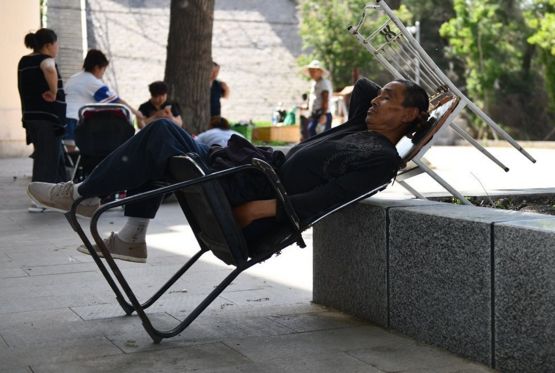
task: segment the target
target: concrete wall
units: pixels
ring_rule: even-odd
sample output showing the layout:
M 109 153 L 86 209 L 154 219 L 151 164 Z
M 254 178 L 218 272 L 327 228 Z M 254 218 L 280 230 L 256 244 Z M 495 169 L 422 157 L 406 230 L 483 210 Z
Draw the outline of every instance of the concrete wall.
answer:
M 555 254 L 553 243 L 555 236 L 555 217 L 484 208 L 418 201 L 390 201 L 373 198 L 339 212 L 325 219 L 314 228 L 314 301 L 371 320 L 379 325 L 397 330 L 420 341 L 441 347 L 470 359 L 487 364 L 506 373 L 523 373 L 552 372 L 555 365 Z
M 21 124 L 21 112 L 20 101 L 17 86 L 17 65 L 21 56 L 30 52 L 24 45 L 23 40 L 26 33 L 37 30 L 40 26 L 40 17 L 39 2 L 35 0 L 21 0 L 17 1 L 0 1 L 0 44 L 3 48 L 3 57 L 0 63 L 0 79 L 2 86 L 0 93 L 0 117 L 2 121 L 0 128 L 0 157 L 12 157 L 28 155 L 31 150 L 25 143 L 25 132 Z

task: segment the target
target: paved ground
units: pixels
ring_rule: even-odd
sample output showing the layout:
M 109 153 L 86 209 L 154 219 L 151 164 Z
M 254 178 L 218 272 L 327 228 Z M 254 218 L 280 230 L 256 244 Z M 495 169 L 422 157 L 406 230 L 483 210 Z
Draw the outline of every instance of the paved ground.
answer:
M 311 303 L 312 272 L 311 263 L 311 231 L 304 235 L 309 247 L 303 250 L 291 246 L 281 255 L 244 273 L 181 335 L 154 346 L 136 317 L 125 317 L 90 257 L 75 251 L 80 241 L 59 213 L 29 214 L 26 209 L 28 203 L 23 190 L 29 179 L 31 164 L 29 159 L 2 159 L 0 163 L 0 234 L 0 372 L 182 372 L 186 371 L 213 372 L 490 372 L 487 368 L 343 314 Z M 477 189 L 473 181 L 478 178 L 485 187 L 494 189 L 529 188 L 547 188 L 554 185 L 553 175 L 546 166 L 554 151 L 532 149 L 541 161 L 533 167 L 507 149 L 494 149 L 514 163 L 512 176 L 499 175 L 484 161 L 478 160 L 468 148 L 433 148 L 429 158 L 442 174 L 462 190 Z M 195 251 L 196 244 L 176 204 L 164 204 L 158 218 L 151 226 L 147 240 L 150 248 L 148 264 L 123 263 L 121 267 L 140 294 L 145 296 Z M 180 281 L 151 313 L 158 325 L 169 325 L 181 318 L 228 269 L 216 260 L 209 259 L 200 263 L 186 281 Z M 103 231 L 117 230 L 123 221 L 122 211 L 112 211 L 102 223 Z M 414 179 L 415 185 L 424 192 L 438 192 L 433 183 Z M 465 169 L 470 163 L 475 177 L 470 177 Z M 395 185 L 390 191 L 401 193 Z

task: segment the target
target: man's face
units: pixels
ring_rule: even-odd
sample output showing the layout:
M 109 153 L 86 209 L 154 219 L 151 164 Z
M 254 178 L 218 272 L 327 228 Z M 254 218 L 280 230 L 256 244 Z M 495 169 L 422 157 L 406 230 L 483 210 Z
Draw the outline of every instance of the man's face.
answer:
M 414 119 L 414 114 L 415 108 L 408 108 L 403 106 L 405 95 L 405 86 L 399 82 L 390 82 L 381 89 L 377 97 L 372 100 L 372 104 L 367 114 L 366 121 L 367 129 L 382 133 L 401 130 L 410 122 Z
M 214 65 L 212 68 L 210 78 L 210 80 L 214 80 L 217 79 L 220 70 L 220 66 L 218 65 Z
M 309 68 L 308 71 L 310 77 L 314 80 L 318 80 L 322 77 L 323 73 L 321 69 L 313 68 Z
M 167 99 L 167 94 L 161 94 L 163 95 L 151 96 L 151 101 L 154 106 L 158 107 L 164 103 Z

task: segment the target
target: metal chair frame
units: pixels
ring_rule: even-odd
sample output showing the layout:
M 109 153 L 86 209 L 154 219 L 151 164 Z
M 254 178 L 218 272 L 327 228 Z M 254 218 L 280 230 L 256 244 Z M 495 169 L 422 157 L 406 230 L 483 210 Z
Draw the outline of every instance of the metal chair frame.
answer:
M 301 248 L 306 246 L 302 237 L 301 232 L 326 216 L 347 205 L 338 206 L 316 219 L 308 225 L 301 227 L 295 213 L 290 206 L 287 196 L 271 166 L 263 161 L 255 159 L 251 165 L 245 165 L 207 175 L 202 171 L 203 167 L 192 153 L 186 156 L 176 157 L 188 162 L 200 171 L 198 178 L 179 182 L 150 191 L 106 204 L 100 207 L 93 216 L 90 224 L 90 228 L 93 239 L 102 253 L 107 265 L 103 263 L 78 221 L 76 215 L 76 208 L 84 199 L 76 200 L 70 211 L 65 214 L 70 224 L 80 237 L 116 296 L 117 301 L 128 316 L 135 311 L 141 319 L 144 327 L 155 343 L 159 343 L 163 339 L 175 336 L 187 328 L 240 273 L 254 265 L 266 260 L 286 247 L 296 242 Z M 230 272 L 187 316 L 173 328 L 168 330 L 161 330 L 153 326 L 151 321 L 145 310 L 151 306 L 179 279 L 187 272 L 200 257 L 208 251 L 212 250 L 201 237 L 201 233 L 196 227 L 194 217 L 184 208 L 185 214 L 192 227 L 201 248 L 197 253 L 193 256 L 159 289 L 149 298 L 143 302 L 139 300 L 108 250 L 101 237 L 98 230 L 98 223 L 101 216 L 108 210 L 130 203 L 182 190 L 203 184 L 212 182 L 224 177 L 248 170 L 255 170 L 264 174 L 272 185 L 277 196 L 284 205 L 289 221 L 291 233 L 287 236 L 272 250 L 264 253 L 259 256 L 250 258 L 235 253 L 233 257 L 235 269 Z M 350 204 L 367 197 L 386 188 L 385 184 L 349 202 Z M 226 226 L 231 226 L 237 234 L 242 234 L 234 222 L 225 222 Z M 212 213 L 219 215 L 220 211 L 212 209 Z M 211 195 L 216 198 L 226 198 L 221 195 Z
M 66 216 L 70 224 L 80 237 L 116 296 L 117 300 L 127 315 L 136 312 L 141 319 L 144 327 L 155 343 L 159 343 L 163 338 L 170 338 L 180 333 L 203 312 L 206 307 L 243 271 L 269 258 L 291 244 L 296 243 L 301 247 L 305 246 L 301 233 L 329 215 L 354 203 L 385 189 L 389 183 L 381 185 L 341 205 L 332 206 L 307 224 L 301 224 L 274 169 L 264 161 L 254 158 L 251 164 L 211 173 L 195 153 L 184 156 L 175 157 L 170 160 L 170 171 L 176 167 L 188 170 L 184 181 L 183 175 L 173 172 L 176 182 L 156 189 L 102 205 L 95 213 L 90 224 L 90 230 L 94 241 L 102 253 L 107 265 L 99 257 L 76 217 L 76 209 L 83 199 L 77 199 Z M 116 207 L 162 195 L 175 193 L 201 248 L 196 254 L 192 257 L 158 290 L 144 302 L 140 301 L 112 257 L 98 231 L 98 223 L 101 216 L 107 211 Z M 242 230 L 238 227 L 230 213 L 231 208 L 223 191 L 218 184 L 218 179 L 246 171 L 256 171 L 265 176 L 283 207 L 288 218 L 288 228 L 283 237 L 278 236 L 285 232 L 279 230 L 277 240 L 271 239 L 270 249 L 266 247 L 255 256 L 247 254 L 257 251 L 247 245 Z M 172 329 L 161 330 L 153 326 L 145 310 L 150 307 L 207 251 L 212 251 L 218 258 L 235 267 L 206 297 L 203 301 Z M 408 138 L 398 145 L 398 152 L 407 163 L 423 147 L 428 146 L 435 133 L 439 131 L 453 111 L 459 100 L 447 94 L 431 116 L 433 122 L 427 134 L 415 145 Z M 195 200 L 202 199 L 208 201 L 207 207 L 202 209 L 202 214 L 191 208 L 187 198 Z M 210 225 L 213 220 L 223 234 L 205 239 L 214 230 L 203 228 L 203 223 Z M 197 195 L 188 198 L 186 191 L 194 188 Z M 199 220 L 207 216 L 210 218 L 208 223 Z M 227 248 L 222 259 L 222 247 Z
M 129 109 L 125 106 L 121 104 L 113 103 L 107 104 L 99 103 L 94 104 L 89 104 L 84 106 L 80 108 L 78 113 L 79 119 L 77 126 L 82 125 L 85 118 L 86 112 L 92 112 L 108 110 L 116 111 L 120 112 L 125 118 L 132 128 L 131 114 Z M 70 180 L 78 181 L 74 179 L 76 179 L 77 173 L 82 162 L 82 156 L 80 153 L 75 162 Z M 78 147 L 79 145 L 77 142 L 76 144 Z M 101 139 L 98 140 L 101 141 Z
M 535 159 L 492 119 L 458 89 L 450 79 L 442 72 L 409 31 L 390 8 L 384 0 L 376 0 L 375 3 L 368 3 L 363 10 L 362 16 L 357 25 L 348 28 L 351 35 L 362 45 L 397 79 L 410 79 L 417 82 L 425 89 L 432 99 L 446 92 L 450 92 L 459 98 L 459 103 L 450 117 L 447 124 L 461 137 L 468 142 L 505 171 L 509 172 L 509 168 L 494 156 L 453 121 L 466 107 L 492 129 L 494 136 L 499 135 L 532 162 L 536 163 Z M 409 178 L 425 172 L 452 194 L 466 204 L 472 204 L 435 172 L 425 165 L 423 157 L 432 144 L 430 143 L 415 156 L 413 160 L 418 167 L 400 175 L 398 179 L 399 183 L 412 194 L 419 198 L 426 198 L 405 182 Z M 370 13 L 384 17 L 384 21 L 376 30 L 365 31 L 365 21 Z

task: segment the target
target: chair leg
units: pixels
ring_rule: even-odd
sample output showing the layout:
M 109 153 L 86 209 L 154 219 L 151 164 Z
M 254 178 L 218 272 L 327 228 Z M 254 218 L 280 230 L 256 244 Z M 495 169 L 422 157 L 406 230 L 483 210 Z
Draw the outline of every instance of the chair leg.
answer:
M 467 200 L 462 194 L 455 189 L 435 172 L 424 164 L 420 159 L 414 159 L 413 161 L 438 183 L 464 204 L 472 206 L 472 203 Z
M 77 219 L 74 211 L 70 211 L 64 214 L 66 218 L 72 227 L 77 233 L 88 250 L 90 254 L 95 262 L 111 288 L 114 292 L 117 300 L 127 315 L 130 315 L 134 310 L 131 304 L 128 303 L 123 296 L 120 290 L 115 283 L 112 277 L 96 252 L 93 247 L 91 243 L 85 234 L 79 223 Z
M 398 181 L 399 184 L 405 189 L 412 194 L 417 198 L 422 199 L 427 199 L 425 196 L 420 193 L 415 189 L 410 186 L 409 184 L 404 181 Z
M 259 262 L 258 260 L 251 260 L 244 265 L 236 268 L 222 281 L 208 295 L 188 316 L 175 327 L 169 330 L 161 330 L 154 327 L 145 311 L 146 307 L 151 305 L 195 262 L 207 251 L 201 250 L 187 262 L 185 266 L 172 277 L 151 299 L 143 304 L 140 303 L 109 252 L 99 237 L 95 237 L 95 239 L 115 277 L 131 303 L 133 308 L 142 321 L 143 327 L 151 337 L 156 344 L 160 343 L 162 339 L 173 337 L 180 333 L 192 323 L 219 295 L 241 272 Z M 92 231 L 94 237 L 97 232 Z
M 156 344 L 165 338 L 169 338 L 177 335 L 185 329 L 210 305 L 240 273 L 255 264 L 259 263 L 259 261 L 250 260 L 245 266 L 235 268 L 225 279 L 220 282 L 194 310 L 190 312 L 186 318 L 182 320 L 179 324 L 172 329 L 164 331 L 154 328 L 147 315 L 141 310 L 136 311 L 143 322 L 143 326 Z
M 71 180 L 74 181 L 75 181 L 76 174 L 77 174 L 81 159 L 81 155 L 79 155 L 76 162 L 75 163 L 71 177 Z
M 69 212 L 64 215 L 74 230 L 76 231 L 106 280 L 116 296 L 116 299 L 122 308 L 126 315 L 130 315 L 136 308 L 128 301 L 124 297 L 120 289 L 116 284 L 113 277 L 110 273 L 93 247 L 90 241 L 83 231 L 74 214 Z M 155 294 L 141 305 L 141 308 L 145 309 L 151 306 L 189 269 L 206 251 L 201 250 L 196 254 L 163 285 Z M 119 269 L 115 263 L 114 264 L 115 269 L 120 273 Z M 111 258 L 111 255 L 109 255 L 104 258 Z
M 452 121 L 449 125 L 457 134 L 467 141 L 483 154 L 495 163 L 507 173 L 510 169 L 506 166 L 494 156 L 486 149 L 473 138 L 465 131 L 458 126 Z
M 89 251 L 95 262 L 115 294 L 118 302 L 126 314 L 130 315 L 134 310 L 141 319 L 144 329 L 151 337 L 154 343 L 159 344 L 162 339 L 172 337 L 180 333 L 192 323 L 225 289 L 241 272 L 249 268 L 261 260 L 251 260 L 244 265 L 236 268 L 210 292 L 206 298 L 183 320 L 171 330 L 161 330 L 154 327 L 148 316 L 145 312 L 145 309 L 151 306 L 207 251 L 205 250 L 200 250 L 179 270 L 149 299 L 145 302 L 141 304 L 101 239 L 95 232 L 92 232 L 96 242 L 113 274 L 112 276 L 94 249 L 90 241 L 85 234 L 76 218 L 75 211 L 71 211 L 65 214 L 65 215 L 70 224 L 80 237 Z M 115 281 L 117 281 L 130 302 L 128 302 L 125 298 Z

